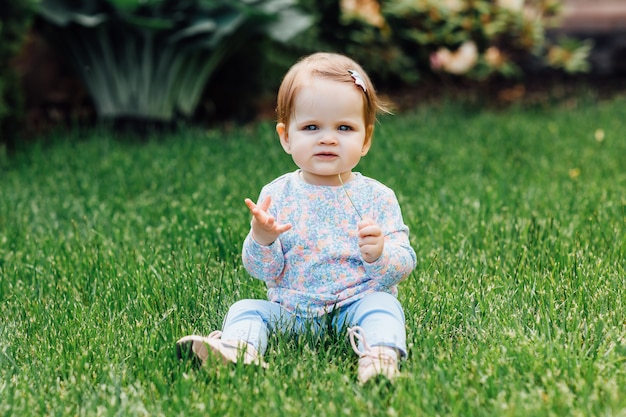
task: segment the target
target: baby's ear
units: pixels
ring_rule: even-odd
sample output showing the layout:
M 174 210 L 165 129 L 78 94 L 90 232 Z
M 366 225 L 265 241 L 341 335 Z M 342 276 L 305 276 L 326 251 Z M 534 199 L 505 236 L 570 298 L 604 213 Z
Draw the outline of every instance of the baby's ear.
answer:
M 278 123 L 276 126 L 276 131 L 279 137 L 282 146 L 286 153 L 290 154 L 291 153 L 291 149 L 287 132 L 286 125 L 283 123 Z
M 362 147 L 362 151 L 361 155 L 364 156 L 367 154 L 371 146 L 374 129 L 374 125 L 369 125 L 366 129 L 366 133 L 364 142 Z

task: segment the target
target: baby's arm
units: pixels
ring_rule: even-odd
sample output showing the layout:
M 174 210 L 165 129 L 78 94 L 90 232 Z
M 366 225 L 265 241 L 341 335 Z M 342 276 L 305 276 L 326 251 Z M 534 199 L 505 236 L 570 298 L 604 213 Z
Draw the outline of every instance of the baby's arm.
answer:
M 388 193 L 375 201 L 376 211 L 376 217 L 367 218 L 359 223 L 358 230 L 359 247 L 364 261 L 364 266 L 368 274 L 376 279 L 379 284 L 385 287 L 395 285 L 404 279 L 416 267 L 416 253 L 410 245 L 407 226 L 403 222 L 401 211 L 394 194 Z
M 243 264 L 247 271 L 254 277 L 264 281 L 270 286 L 276 286 L 274 282 L 279 278 L 284 267 L 284 256 L 282 252 L 282 247 L 278 235 L 292 228 L 290 224 L 278 224 L 275 219 L 268 211 L 271 201 L 270 196 L 264 197 L 258 206 L 248 198 L 245 202 L 253 216 L 251 224 L 251 229 L 243 244 L 242 253 L 242 258 Z
M 251 227 L 252 238 L 258 243 L 265 246 L 269 246 L 277 239 L 279 235 L 291 229 L 292 225 L 288 223 L 286 224 L 279 224 L 274 217 L 268 213 L 268 209 L 271 203 L 271 196 L 266 196 L 264 200 L 258 205 L 248 198 L 245 199 L 245 203 L 253 216 Z
M 381 245 L 382 251 L 377 259 L 369 263 L 363 250 L 369 245 L 364 245 L 361 249 L 362 257 L 364 261 L 364 266 L 368 274 L 375 278 L 378 283 L 385 287 L 389 287 L 397 284 L 405 278 L 416 267 L 416 255 L 409 242 L 407 231 L 403 230 L 396 230 L 382 235 L 383 242 Z

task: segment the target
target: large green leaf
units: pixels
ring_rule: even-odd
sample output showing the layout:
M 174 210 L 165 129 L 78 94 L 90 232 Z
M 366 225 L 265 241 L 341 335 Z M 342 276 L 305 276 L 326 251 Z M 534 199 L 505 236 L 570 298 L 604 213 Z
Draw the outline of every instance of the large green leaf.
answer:
M 310 17 L 299 12 L 293 9 L 286 9 L 281 12 L 281 18 L 274 21 L 267 26 L 267 34 L 273 39 L 280 42 L 286 42 L 310 26 L 311 22 Z
M 208 79 L 230 54 L 245 46 L 246 40 L 265 35 L 283 43 L 310 25 L 311 19 L 295 8 L 295 0 L 134 0 L 42 0 L 39 9 L 40 16 L 50 23 L 59 47 L 71 51 L 71 58 L 84 80 L 91 94 L 99 116 L 109 118 L 128 116 L 150 119 L 171 120 L 178 114 L 188 117 L 193 115 Z
M 62 0 L 42 0 L 38 10 L 40 15 L 54 24 L 60 26 L 66 26 L 73 23 L 88 27 L 91 27 L 99 25 L 110 17 L 101 1 L 97 0 L 74 1 Z

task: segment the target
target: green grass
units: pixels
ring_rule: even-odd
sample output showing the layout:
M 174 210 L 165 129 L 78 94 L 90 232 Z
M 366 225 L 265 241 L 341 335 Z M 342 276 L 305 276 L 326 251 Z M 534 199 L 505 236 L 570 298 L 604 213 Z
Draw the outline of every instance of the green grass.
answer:
M 626 140 L 624 134 L 626 100 L 618 98 L 603 102 L 588 100 L 553 107 L 478 111 L 451 104 L 419 109 L 412 113 L 384 118 L 377 129 L 373 148 L 358 169 L 396 189 L 419 261 L 417 269 L 401 286 L 400 298 L 406 310 L 410 355 L 395 386 L 357 384 L 355 373 L 356 358 L 343 335 L 295 339 L 273 334 L 266 358 L 271 367 L 266 371 L 244 366 L 215 366 L 199 371 L 175 359 L 173 342 L 182 335 L 218 330 L 229 305 L 242 297 L 264 297 L 264 285 L 248 276 L 240 263 L 240 247 L 250 225 L 244 197 L 256 198 L 262 185 L 294 166 L 279 146 L 271 123 L 222 131 L 189 130 L 139 143 L 115 139 L 102 130 L 54 136 L 47 144 L 36 144 L 14 157 L 0 156 L 0 415 L 209 415 L 300 416 L 375 415 L 398 416 L 436 415 L 489 416 L 626 416 Z

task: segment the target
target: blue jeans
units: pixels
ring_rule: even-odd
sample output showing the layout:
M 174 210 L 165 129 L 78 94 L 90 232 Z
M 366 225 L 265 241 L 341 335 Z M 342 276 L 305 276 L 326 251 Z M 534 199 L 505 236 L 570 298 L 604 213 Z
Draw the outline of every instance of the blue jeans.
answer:
M 222 332 L 222 339 L 243 340 L 255 347 L 262 356 L 266 351 L 269 331 L 273 331 L 301 333 L 310 329 L 320 334 L 326 329 L 328 324 L 338 332 L 353 326 L 361 326 L 368 346 L 389 346 L 397 349 L 402 357 L 406 357 L 406 337 L 404 312 L 398 300 L 393 295 L 383 292 L 377 292 L 368 295 L 350 304 L 342 307 L 329 313 L 325 316 L 310 318 L 286 310 L 279 304 L 265 300 L 246 299 L 238 301 L 231 306 L 225 319 Z M 363 346 L 359 343 L 359 349 L 363 352 Z

